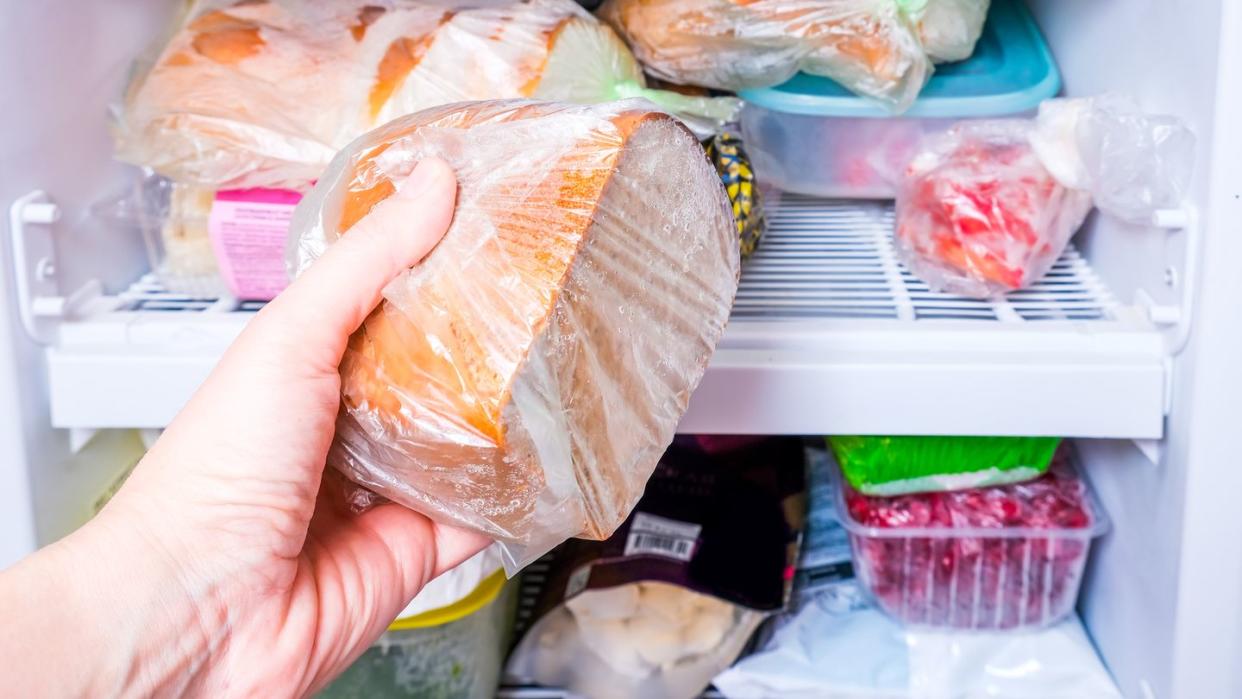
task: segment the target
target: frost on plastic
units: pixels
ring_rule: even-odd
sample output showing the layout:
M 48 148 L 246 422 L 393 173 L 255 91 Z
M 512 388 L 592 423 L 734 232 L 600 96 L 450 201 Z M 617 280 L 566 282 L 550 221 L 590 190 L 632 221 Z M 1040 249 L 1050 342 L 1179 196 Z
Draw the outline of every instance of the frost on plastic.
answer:
M 1039 280 L 1053 265 L 1094 204 L 1105 213 L 1135 223 L 1149 223 L 1157 209 L 1179 206 L 1188 186 L 1193 166 L 1193 134 L 1174 117 L 1145 114 L 1127 100 L 1110 96 L 1090 99 L 1045 101 L 1037 119 L 965 122 L 925 140 L 898 183 L 896 244 L 899 255 L 912 271 L 935 289 L 985 299 L 1023 288 Z
M 772 86 L 785 81 L 799 71 L 830 77 L 858 94 L 878 100 L 899 113 L 910 106 L 932 73 L 933 59 L 969 56 L 981 31 L 987 3 L 976 0 L 670 0 L 609 0 L 600 12 L 622 35 L 651 74 L 670 81 L 729 90 Z
M 149 167 L 181 183 L 224 188 L 264 187 L 302 189 L 315 180 L 338 150 L 373 127 L 417 110 L 460 101 L 528 97 L 590 103 L 644 95 L 705 129 L 732 119 L 739 105 L 736 100 L 689 97 L 648 89 L 633 56 L 613 32 L 571 0 L 488 0 L 469 4 L 447 0 L 344 1 L 278 0 L 251 2 L 200 0 L 190 7 L 181 25 L 132 80 L 115 124 L 120 159 Z
M 366 488 L 442 521 L 484 532 L 503 543 L 510 573 L 568 537 L 606 538 L 628 515 L 665 448 L 723 330 L 737 285 L 740 264 L 731 211 L 722 184 L 692 133 L 645 101 L 633 100 L 590 107 L 511 101 L 450 105 L 402 118 L 356 141 L 335 160 L 293 217 L 290 262 L 296 273 L 306 268 L 332 241 L 395 194 L 420 158 L 445 158 L 459 178 L 458 204 L 450 231 L 430 256 L 387 288 L 384 302 L 352 338 L 341 366 L 343 406 L 329 462 Z

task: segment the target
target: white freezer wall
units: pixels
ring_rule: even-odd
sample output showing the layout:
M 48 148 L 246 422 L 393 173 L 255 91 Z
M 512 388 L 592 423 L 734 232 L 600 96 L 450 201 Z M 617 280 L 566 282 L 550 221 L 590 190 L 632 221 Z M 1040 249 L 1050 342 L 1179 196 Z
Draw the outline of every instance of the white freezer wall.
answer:
M 0 324 L 0 472 L 0 569 L 35 547 L 36 535 L 32 506 L 44 499 L 42 476 L 69 454 L 66 432 L 50 429 L 46 390 L 46 372 L 41 351 L 23 331 L 15 311 L 11 241 L 7 205 L 36 188 L 53 192 L 62 211 L 58 256 L 63 290 L 77 288 L 86 278 L 99 278 L 112 288 L 122 288 L 147 267 L 140 236 L 102 228 L 87 219 L 90 205 L 124 184 L 123 169 L 111 160 L 112 144 L 107 125 L 108 111 L 121 91 L 134 56 L 167 28 L 178 3 L 167 0 L 44 0 L 40 2 L 0 2 L 0 200 L 6 208 L 0 224 L 3 235 L 0 298 L 4 311 Z
M 1187 117 L 1201 139 L 1193 198 L 1207 234 L 1191 343 L 1177 361 L 1172 411 L 1159 463 L 1152 464 L 1127 442 L 1080 442 L 1080 451 L 1113 519 L 1113 532 L 1098 547 L 1080 608 L 1090 631 L 1127 697 L 1242 697 L 1242 546 L 1242 519 L 1234 502 L 1242 487 L 1242 472 L 1233 456 L 1242 374 L 1236 358 L 1242 337 L 1236 299 L 1242 298 L 1241 202 L 1242 126 L 1215 128 L 1216 124 L 1242 125 L 1242 19 L 1238 0 L 1037 0 L 1031 4 L 1054 48 L 1069 94 L 1082 95 L 1111 90 L 1133 93 L 1145 106 Z M 35 188 L 52 190 L 65 215 L 57 235 L 65 290 L 92 276 L 117 289 L 146 266 L 140 237 L 102 229 L 85 221 L 88 206 L 123 183 L 123 170 L 110 162 L 111 144 L 104 117 L 123 84 L 131 58 L 165 27 L 179 0 L 48 0 L 0 3 L 0 201 L 7 203 Z M 31 508 L 46 499 L 44 478 L 68 453 L 68 435 L 49 428 L 44 359 L 15 319 L 7 219 L 2 218 L 4 282 L 0 289 L 5 311 L 0 331 L 0 435 L 0 568 L 31 549 L 37 540 Z M 1181 290 L 1150 285 L 1170 265 L 1181 270 L 1183 237 L 1130 231 L 1097 217 L 1080 243 L 1121 298 L 1128 303 L 1135 288 L 1148 288 L 1162 302 L 1173 302 Z
M 1031 4 L 1061 69 L 1067 94 L 1077 96 L 1112 91 L 1133 94 L 1145 108 L 1187 118 L 1199 139 L 1192 203 L 1198 208 L 1204 239 L 1199 276 L 1162 289 L 1150 280 L 1162 278 L 1166 265 L 1184 276 L 1185 236 L 1139 233 L 1097 216 L 1078 244 L 1121 299 L 1129 302 L 1135 288 L 1145 288 L 1164 303 L 1175 303 L 1185 283 L 1198 284 L 1189 345 L 1174 362 L 1172 408 L 1158 462 L 1153 464 L 1128 442 L 1080 441 L 1079 452 L 1113 522 L 1113 531 L 1096 548 L 1080 605 L 1083 620 L 1126 697 L 1242 697 L 1242 514 L 1236 500 L 1242 493 L 1242 471 L 1238 462 L 1242 383 L 1238 356 L 1242 343 L 1242 318 L 1237 301 L 1242 295 L 1242 140 L 1242 3 L 1232 0 L 1035 0 Z

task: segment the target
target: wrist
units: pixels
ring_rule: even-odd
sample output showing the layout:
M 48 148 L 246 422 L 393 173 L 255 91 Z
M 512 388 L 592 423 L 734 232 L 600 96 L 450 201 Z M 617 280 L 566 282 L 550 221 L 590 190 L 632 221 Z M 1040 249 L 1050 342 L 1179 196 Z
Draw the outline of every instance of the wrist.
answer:
M 17 606 L 3 618 L 23 621 L 11 625 L 12 638 L 4 640 L 3 652 L 14 651 L 22 662 L 18 686 L 31 690 L 16 695 L 111 696 L 180 695 L 193 684 L 200 668 L 224 639 L 212 637 L 203 630 L 228 628 L 220 619 L 209 625 L 213 610 L 204 606 L 214 595 L 194 596 L 182 573 L 165 551 L 151 550 L 158 547 L 130 518 L 105 512 L 75 533 L 41 551 L 0 578 L 0 599 L 9 598 Z

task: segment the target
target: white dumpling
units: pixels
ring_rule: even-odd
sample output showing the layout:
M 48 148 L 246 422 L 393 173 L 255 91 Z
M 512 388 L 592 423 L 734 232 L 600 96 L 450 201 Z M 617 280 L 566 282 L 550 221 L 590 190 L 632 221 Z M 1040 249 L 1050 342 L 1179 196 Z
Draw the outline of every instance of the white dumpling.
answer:
M 610 588 L 588 590 L 568 600 L 565 604 L 576 618 L 588 617 L 601 620 L 621 620 L 630 618 L 636 614 L 640 598 L 638 584 L 628 584 Z
M 657 665 L 645 659 L 640 651 L 641 637 L 631 626 L 630 622 L 622 620 L 599 620 L 580 616 L 577 621 L 581 643 L 602 661 L 619 674 L 640 678 L 648 676 L 655 670 Z

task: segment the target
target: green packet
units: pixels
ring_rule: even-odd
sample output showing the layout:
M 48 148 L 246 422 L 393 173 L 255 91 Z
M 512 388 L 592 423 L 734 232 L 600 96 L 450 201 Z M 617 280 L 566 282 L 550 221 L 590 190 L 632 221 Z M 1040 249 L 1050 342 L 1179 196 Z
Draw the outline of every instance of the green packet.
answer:
M 892 496 L 924 492 L 938 492 L 1016 483 L 1036 478 L 1046 471 L 1061 440 L 1054 437 L 831 436 L 826 438 L 840 465 L 846 481 L 858 492 L 872 496 Z

